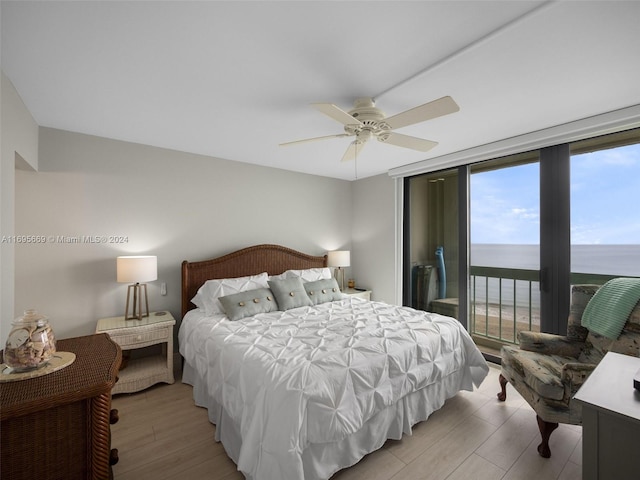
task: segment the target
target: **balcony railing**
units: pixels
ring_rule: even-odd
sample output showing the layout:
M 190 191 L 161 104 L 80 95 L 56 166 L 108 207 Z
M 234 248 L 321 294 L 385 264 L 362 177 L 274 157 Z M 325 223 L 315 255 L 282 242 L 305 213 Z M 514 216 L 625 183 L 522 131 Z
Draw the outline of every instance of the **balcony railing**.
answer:
M 517 344 L 518 332 L 524 330 L 540 331 L 539 270 L 534 270 L 470 266 L 470 316 L 469 328 L 476 341 L 490 347 L 498 348 L 503 344 Z M 616 276 L 610 275 L 571 273 L 571 284 L 603 284 Z
M 472 335 L 489 340 L 489 346 L 493 343 L 517 343 L 517 331 L 522 330 L 539 330 L 539 272 L 535 270 L 514 269 L 472 266 L 470 271 L 471 275 L 470 284 L 470 330 Z

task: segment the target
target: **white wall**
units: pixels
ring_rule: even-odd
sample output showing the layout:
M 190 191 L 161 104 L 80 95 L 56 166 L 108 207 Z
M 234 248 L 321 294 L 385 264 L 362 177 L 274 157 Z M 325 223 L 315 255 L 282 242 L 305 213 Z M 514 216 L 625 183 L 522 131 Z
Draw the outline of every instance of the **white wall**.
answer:
M 381 301 L 389 303 L 401 303 L 401 299 L 397 298 L 395 279 L 396 266 L 395 261 L 396 254 L 395 211 L 395 180 L 384 174 L 352 182 L 353 194 L 352 260 L 353 274 L 358 285 L 372 289 L 372 300 Z
M 0 236 L 3 240 L 0 246 L 0 314 L 1 321 L 0 326 L 1 345 L 4 346 L 7 329 L 11 320 L 15 317 L 14 302 L 14 263 L 15 247 L 12 241 L 15 230 L 14 208 L 15 176 L 16 168 L 36 170 L 38 166 L 38 126 L 25 106 L 16 90 L 4 73 L 0 71 L 0 218 Z
M 351 247 L 352 215 L 352 187 L 350 182 L 268 168 L 46 128 L 40 128 L 39 172 L 18 171 L 16 177 L 16 233 L 46 236 L 46 243 L 16 246 L 15 310 L 19 312 L 28 307 L 36 308 L 49 316 L 59 338 L 93 333 L 97 318 L 124 314 L 126 285 L 116 283 L 115 257 L 124 254 L 154 254 L 158 256 L 158 281 L 149 284 L 150 309 L 169 309 L 177 319 L 180 313 L 180 264 L 182 260 L 202 260 L 258 243 L 276 243 L 311 254 L 323 254 L 328 250 Z M 57 238 L 83 236 L 126 236 L 125 243 L 84 244 L 64 243 Z M 167 282 L 168 296 L 160 296 L 160 282 Z M 366 217 L 353 226 L 357 232 L 366 226 Z M 369 249 L 377 239 L 362 239 L 361 244 Z M 366 182 L 359 189 L 369 196 L 368 186 L 373 182 Z M 354 252 L 354 263 L 362 264 L 359 253 Z M 362 278 L 368 277 L 369 268 L 364 268 Z M 393 213 L 393 203 L 384 208 Z

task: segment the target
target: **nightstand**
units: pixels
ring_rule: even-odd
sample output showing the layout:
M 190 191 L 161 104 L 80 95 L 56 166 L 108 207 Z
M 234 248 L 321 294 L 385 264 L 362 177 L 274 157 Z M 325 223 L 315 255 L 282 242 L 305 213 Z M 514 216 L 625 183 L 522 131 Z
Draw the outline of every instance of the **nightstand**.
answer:
M 372 291 L 370 290 L 362 290 L 350 289 L 348 288 L 344 290 L 343 289 L 342 293 L 352 296 L 365 299 L 366 300 L 371 300 L 371 295 Z
M 107 333 L 124 351 L 142 348 L 158 344 L 162 344 L 162 353 L 130 359 L 127 365 L 118 373 L 119 379 L 111 393 L 128 393 L 140 391 L 159 382 L 174 383 L 173 366 L 173 326 L 176 322 L 169 311 L 164 312 L 153 312 L 141 320 L 125 320 L 123 316 L 99 319 L 97 324 L 96 333 Z

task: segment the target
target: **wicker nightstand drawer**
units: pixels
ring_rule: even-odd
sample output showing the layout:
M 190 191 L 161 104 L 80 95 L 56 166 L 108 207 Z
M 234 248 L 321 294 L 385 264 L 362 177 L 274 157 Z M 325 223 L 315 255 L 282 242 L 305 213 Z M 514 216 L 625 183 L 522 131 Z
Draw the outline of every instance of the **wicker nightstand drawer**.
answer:
M 119 344 L 123 350 L 134 348 L 140 348 L 146 346 L 168 341 L 172 333 L 172 326 L 162 326 L 162 327 L 151 329 L 151 330 L 143 328 L 134 328 L 123 330 L 117 330 L 105 331 L 108 333 L 112 340 Z

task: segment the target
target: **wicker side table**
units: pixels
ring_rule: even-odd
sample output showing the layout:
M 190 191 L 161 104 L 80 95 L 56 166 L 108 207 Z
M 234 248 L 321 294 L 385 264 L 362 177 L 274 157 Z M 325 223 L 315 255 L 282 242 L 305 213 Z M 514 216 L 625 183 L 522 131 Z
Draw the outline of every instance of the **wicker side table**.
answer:
M 117 379 L 117 374 L 121 359 L 121 348 L 105 334 L 57 340 L 57 350 L 74 352 L 76 356 L 74 363 L 58 371 L 42 376 L 25 380 L 3 383 L 0 390 L 1 413 L 1 478 L 9 480 L 44 478 L 51 480 L 108 480 L 111 476 L 111 465 L 117 461 L 117 451 L 112 451 L 110 445 L 110 423 L 117 421 L 117 412 L 111 410 L 111 390 Z
M 366 300 L 371 300 L 371 296 L 372 292 L 371 290 L 358 290 L 350 288 L 343 290 L 342 293 L 355 297 L 362 298 Z
M 147 388 L 157 383 L 164 382 L 170 384 L 174 384 L 173 363 L 173 328 L 175 320 L 169 311 L 165 311 L 153 312 L 141 320 L 126 320 L 123 316 L 99 319 L 96 328 L 96 333 L 105 333 L 125 351 L 141 349 L 155 345 L 160 345 L 162 351 L 154 355 L 143 356 L 139 358 L 133 358 L 127 362 L 127 366 L 119 372 L 119 381 L 113 389 L 112 394 L 125 393 L 133 393 Z

